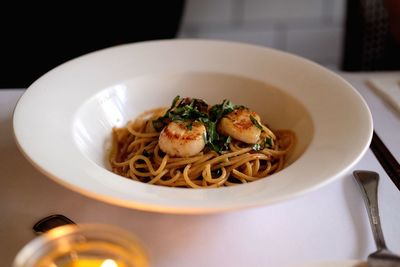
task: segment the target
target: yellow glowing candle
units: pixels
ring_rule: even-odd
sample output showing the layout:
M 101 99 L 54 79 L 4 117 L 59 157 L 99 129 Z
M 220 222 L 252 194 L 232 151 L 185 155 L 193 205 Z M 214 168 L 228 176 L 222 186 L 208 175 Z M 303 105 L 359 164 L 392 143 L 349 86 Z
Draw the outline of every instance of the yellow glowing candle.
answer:
M 126 265 L 120 262 L 112 260 L 113 259 L 107 259 L 103 260 L 99 259 L 77 259 L 79 260 L 74 260 L 74 261 L 63 266 L 64 267 L 126 267 Z

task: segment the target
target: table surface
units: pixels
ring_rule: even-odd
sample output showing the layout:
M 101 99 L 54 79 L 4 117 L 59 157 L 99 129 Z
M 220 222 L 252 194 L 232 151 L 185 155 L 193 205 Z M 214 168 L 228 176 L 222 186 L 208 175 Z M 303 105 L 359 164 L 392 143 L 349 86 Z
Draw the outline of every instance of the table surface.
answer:
M 0 203 L 0 266 L 10 266 L 17 252 L 34 237 L 32 230 L 33 224 L 43 217 L 57 213 L 63 214 L 78 223 L 104 223 L 118 226 L 128 230 L 137 236 L 148 253 L 152 266 L 168 267 L 177 266 L 222 266 L 290 266 L 301 263 L 320 261 L 356 259 L 365 259 L 375 248 L 364 204 L 357 186 L 350 172 L 333 182 L 315 191 L 285 202 L 268 206 L 220 214 L 204 215 L 174 215 L 145 212 L 115 206 L 89 198 L 69 190 L 54 182 L 36 170 L 19 152 L 13 139 L 12 120 L 12 113 L 18 99 L 25 90 L 0 90 L 0 178 L 1 184 Z M 395 75 L 400 78 L 400 72 L 389 73 L 339 73 L 359 91 L 369 105 L 373 116 L 375 130 L 397 159 L 400 162 L 400 116 L 364 83 L 368 78 Z M 400 193 L 369 149 L 365 155 L 353 169 L 375 170 L 380 174 L 379 201 L 383 229 L 388 247 L 400 254 Z

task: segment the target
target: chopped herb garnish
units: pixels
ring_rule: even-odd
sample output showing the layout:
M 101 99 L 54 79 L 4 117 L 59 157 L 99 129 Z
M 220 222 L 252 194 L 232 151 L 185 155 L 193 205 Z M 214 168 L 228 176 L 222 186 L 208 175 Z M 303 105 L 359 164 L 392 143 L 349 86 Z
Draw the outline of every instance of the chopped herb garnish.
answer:
M 222 104 L 219 104 L 212 106 L 209 112 L 210 114 L 210 119 L 215 122 L 225 115 L 233 111 L 234 109 L 234 105 L 228 100 L 223 100 Z
M 208 105 L 206 102 L 200 99 L 194 99 L 194 106 L 201 112 L 207 113 L 208 111 L 209 106 Z
M 172 104 L 169 110 L 168 111 L 172 110 L 176 105 L 177 101 L 178 102 L 180 98 L 179 94 L 178 96 L 176 96 L 173 100 Z
M 220 153 L 229 149 L 229 145 L 231 142 L 231 137 L 220 134 L 217 131 L 217 126 L 216 128 L 217 123 L 212 121 L 207 118 L 200 118 L 199 121 L 203 123 L 205 125 L 207 133 L 205 140 L 206 140 L 206 144 L 210 149 Z
M 242 109 L 247 108 L 241 105 L 234 105 L 231 101 L 227 100 L 222 100 L 224 101 L 220 104 L 219 104 L 212 106 L 209 112 L 210 116 L 210 119 L 215 122 L 227 114 L 235 110 L 236 109 Z
M 261 124 L 251 115 L 249 115 L 250 119 L 255 126 L 262 131 L 263 131 L 263 128 Z
M 256 151 L 263 150 L 265 148 L 272 148 L 273 145 L 273 141 L 271 137 L 270 136 L 266 137 L 264 140 L 263 139 L 261 143 L 257 143 L 252 146 L 252 149 Z
M 159 132 L 163 129 L 165 125 L 163 117 L 158 118 L 160 119 L 154 120 L 152 121 L 152 125 L 155 130 Z
M 252 149 L 256 151 L 258 151 L 262 149 L 261 144 L 257 143 L 253 145 Z
M 264 146 L 267 148 L 271 148 L 273 145 L 273 141 L 271 137 L 269 135 L 266 139 L 265 137 Z
M 168 124 L 173 121 L 179 121 L 188 122 L 187 129 L 192 130 L 192 123 L 196 121 L 203 123 L 206 129 L 206 133 L 203 137 L 208 148 L 217 152 L 222 153 L 228 150 L 231 141 L 231 137 L 220 134 L 217 131 L 217 124 L 220 118 L 233 111 L 236 109 L 241 109 L 246 107 L 234 105 L 230 100 L 225 100 L 220 104 L 215 105 L 208 109 L 208 104 L 201 99 L 181 98 L 178 96 L 174 98 L 171 106 L 163 116 L 157 119 L 152 122 L 153 127 L 159 132 Z
M 171 106 L 163 116 L 152 122 L 154 128 L 159 132 L 169 123 L 172 121 L 194 121 L 201 117 L 206 118 L 209 116 L 204 112 L 200 111 L 197 107 L 202 105 L 198 103 L 206 103 L 201 100 L 185 98 L 177 105 L 180 99 L 179 96 L 175 97 Z

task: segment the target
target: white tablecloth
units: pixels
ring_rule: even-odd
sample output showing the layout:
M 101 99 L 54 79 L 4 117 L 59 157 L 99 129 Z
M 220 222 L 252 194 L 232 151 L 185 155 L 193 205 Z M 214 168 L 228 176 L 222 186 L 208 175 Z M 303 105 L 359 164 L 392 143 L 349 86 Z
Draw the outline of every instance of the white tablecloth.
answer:
M 12 123 L 12 111 L 23 90 L 0 90 L 0 241 L 0 266 L 9 266 L 17 252 L 34 237 L 32 227 L 35 222 L 48 215 L 56 213 L 63 214 L 78 223 L 95 222 L 115 225 L 129 230 L 139 238 L 149 255 L 152 266 L 163 267 L 188 266 L 271 266 L 278 267 L 314 261 L 356 259 L 365 259 L 367 255 L 375 249 L 365 208 L 359 190 L 350 173 L 318 190 L 292 200 L 270 206 L 214 215 L 170 215 L 144 212 L 114 206 L 85 197 L 62 187 L 40 173 L 20 154 L 13 140 Z M 370 150 L 366 154 L 354 169 L 365 169 L 377 171 L 381 176 L 379 196 L 383 229 L 388 246 L 395 252 L 400 253 L 400 193 L 386 174 Z M 342 74 L 346 79 L 351 82 L 364 97 L 372 110 L 376 131 L 400 161 L 400 117 L 381 99 L 365 85 L 364 81 L 373 75 L 388 75 L 387 74 Z

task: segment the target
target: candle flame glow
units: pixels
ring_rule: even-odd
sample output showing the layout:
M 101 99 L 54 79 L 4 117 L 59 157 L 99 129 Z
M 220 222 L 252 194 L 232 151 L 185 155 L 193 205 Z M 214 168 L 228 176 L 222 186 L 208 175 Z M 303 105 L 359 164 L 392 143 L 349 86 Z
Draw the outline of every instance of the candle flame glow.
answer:
M 114 260 L 110 259 L 106 259 L 101 265 L 100 267 L 118 267 L 118 265 Z

